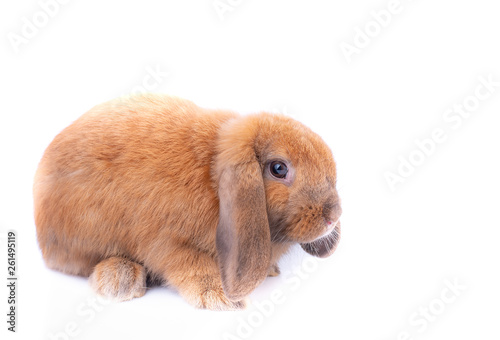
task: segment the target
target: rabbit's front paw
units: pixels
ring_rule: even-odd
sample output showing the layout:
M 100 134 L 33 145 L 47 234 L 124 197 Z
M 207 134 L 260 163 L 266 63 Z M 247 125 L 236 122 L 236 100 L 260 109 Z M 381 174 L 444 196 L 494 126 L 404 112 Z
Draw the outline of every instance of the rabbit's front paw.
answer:
M 248 303 L 246 299 L 239 301 L 232 301 L 228 299 L 224 293 L 220 280 L 221 279 L 211 278 L 207 276 L 199 282 L 191 282 L 186 288 L 186 286 L 180 289 L 181 295 L 193 305 L 198 308 L 221 311 L 230 310 L 240 310 L 245 309 Z
M 277 264 L 272 264 L 274 265 L 271 265 L 268 272 L 268 276 L 271 277 L 275 277 L 279 275 L 280 274 L 280 270 Z
M 247 304 L 247 300 L 243 300 L 235 302 L 228 299 L 224 294 L 221 287 L 221 290 L 208 290 L 202 293 L 200 297 L 200 301 L 202 305 L 202 308 L 206 308 L 206 309 L 223 311 L 226 310 L 241 310 L 246 308 Z

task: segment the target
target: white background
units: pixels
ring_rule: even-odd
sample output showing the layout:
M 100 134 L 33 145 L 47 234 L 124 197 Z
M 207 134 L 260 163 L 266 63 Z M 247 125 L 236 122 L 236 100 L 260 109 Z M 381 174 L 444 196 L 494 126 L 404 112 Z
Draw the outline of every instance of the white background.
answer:
M 457 1 L 401 0 L 390 19 L 381 15 L 385 28 L 375 22 L 373 14 L 391 8 L 390 1 L 305 1 L 223 0 L 233 6 L 220 17 L 211 0 L 199 1 L 69 1 L 52 8 L 46 23 L 40 2 L 32 0 L 1 2 L 0 196 L 1 268 L 0 320 L 2 339 L 67 339 L 249 339 L 496 339 L 500 338 L 499 215 L 500 86 L 493 87 L 488 99 L 473 99 L 481 78 L 500 82 L 500 8 L 491 0 Z M 96 104 L 145 86 L 150 90 L 182 96 L 204 107 L 232 109 L 244 113 L 266 110 L 284 112 L 311 127 L 331 146 L 338 165 L 338 186 L 343 203 L 342 240 L 336 254 L 325 260 L 315 260 L 297 248 L 282 260 L 282 277 L 268 278 L 250 297 L 268 309 L 262 313 L 255 305 L 242 312 L 213 312 L 194 309 L 169 288 L 154 288 L 140 299 L 118 304 L 91 303 L 93 296 L 85 279 L 67 276 L 45 268 L 37 245 L 32 212 L 31 181 L 43 151 L 58 132 Z M 13 228 L 18 234 L 18 333 L 7 332 L 6 247 L 5 233 Z M 414 140 L 430 139 L 435 128 L 442 129 L 445 139 L 423 157 Z M 389 173 L 407 176 L 392 189 L 385 177 Z M 453 109 L 467 101 L 470 115 L 462 119 Z M 413 171 L 397 168 L 411 156 L 418 164 Z M 340 46 L 360 47 L 347 59 Z M 41 26 L 30 33 L 27 21 Z M 20 46 L 10 42 L 27 34 Z M 148 74 L 156 69 L 162 75 L 152 79 Z M 455 293 L 446 287 L 457 283 Z M 279 302 L 268 302 L 279 293 Z M 371 37 L 361 36 L 367 28 Z

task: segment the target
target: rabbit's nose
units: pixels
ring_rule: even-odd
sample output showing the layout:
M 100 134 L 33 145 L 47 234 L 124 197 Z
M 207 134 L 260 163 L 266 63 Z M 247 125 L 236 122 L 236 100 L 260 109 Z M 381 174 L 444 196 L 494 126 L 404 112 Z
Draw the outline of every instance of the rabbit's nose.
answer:
M 340 205 L 340 204 L 337 203 L 328 211 L 326 216 L 325 217 L 326 222 L 328 226 L 332 225 L 333 224 L 335 225 L 338 221 L 339 220 L 342 213 L 342 209 Z
M 340 217 L 336 219 L 328 219 L 326 220 L 327 228 L 328 230 L 332 230 L 338 223 L 340 219 Z
M 335 221 L 331 220 L 326 220 L 326 224 L 329 226 L 336 225 L 338 221 L 339 220 Z

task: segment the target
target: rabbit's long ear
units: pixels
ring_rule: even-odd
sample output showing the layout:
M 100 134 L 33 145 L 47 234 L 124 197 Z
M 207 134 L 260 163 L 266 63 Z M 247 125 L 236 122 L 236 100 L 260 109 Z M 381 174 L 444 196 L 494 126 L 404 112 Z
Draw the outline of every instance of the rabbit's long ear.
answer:
M 226 144 L 225 149 L 218 159 L 218 173 L 219 219 L 216 234 L 216 243 L 223 288 L 227 297 L 235 302 L 244 298 L 260 284 L 267 276 L 270 264 L 271 250 L 270 232 L 266 206 L 266 199 L 262 171 L 253 148 L 247 143 L 243 145 L 236 143 Z

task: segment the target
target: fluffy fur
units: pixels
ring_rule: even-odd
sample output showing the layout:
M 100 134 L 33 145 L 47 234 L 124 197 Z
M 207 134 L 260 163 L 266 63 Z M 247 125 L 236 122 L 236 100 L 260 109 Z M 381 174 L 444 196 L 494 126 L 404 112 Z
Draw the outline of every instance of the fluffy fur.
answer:
M 176 288 L 187 301 L 200 308 L 223 310 L 244 308 L 247 295 L 269 275 L 279 275 L 277 262 L 292 244 L 300 243 L 304 250 L 316 256 L 325 257 L 333 253 L 340 235 L 340 202 L 335 188 L 336 178 L 335 164 L 331 152 L 321 138 L 303 125 L 285 116 L 265 113 L 243 116 L 227 111 L 206 110 L 180 98 L 156 95 L 146 95 L 119 99 L 94 107 L 57 136 L 47 149 L 36 172 L 34 188 L 35 218 L 38 240 L 44 259 L 49 267 L 74 275 L 90 276 L 91 284 L 98 293 L 124 301 L 145 294 L 146 276 L 158 279 Z M 275 179 L 268 168 L 272 160 L 279 160 L 288 165 L 289 172 L 286 179 Z

